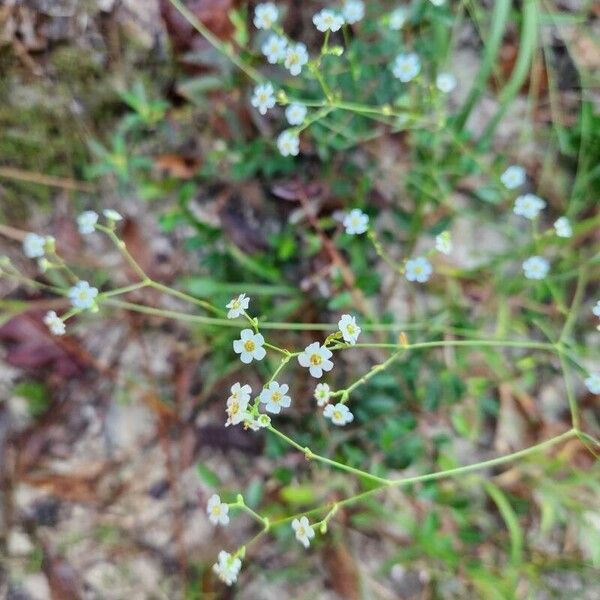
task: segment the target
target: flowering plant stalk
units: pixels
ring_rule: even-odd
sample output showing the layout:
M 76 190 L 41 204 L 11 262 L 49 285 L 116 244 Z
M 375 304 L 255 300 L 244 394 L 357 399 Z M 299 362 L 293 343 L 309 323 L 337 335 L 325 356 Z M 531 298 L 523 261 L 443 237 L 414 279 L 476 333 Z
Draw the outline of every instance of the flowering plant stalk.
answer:
M 67 321 L 86 312 L 96 312 L 107 306 L 193 322 L 241 329 L 240 339 L 233 341 L 233 350 L 244 364 L 274 356 L 276 366 L 260 392 L 254 392 L 248 384 L 234 383 L 226 403 L 226 426 L 234 425 L 276 436 L 311 461 L 345 472 L 370 485 L 370 489 L 297 513 L 276 519 L 260 514 L 247 506 L 242 495 L 238 495 L 235 502 L 224 503 L 216 493 L 209 499 L 207 510 L 210 521 L 223 527 L 229 523 L 231 510 L 245 512 L 261 526 L 259 533 L 231 553 L 222 551 L 214 568 L 216 574 L 229 586 L 237 579 L 247 548 L 262 536 L 281 526 L 291 525 L 298 541 L 308 548 L 316 533 L 325 534 L 338 509 L 391 489 L 481 471 L 511 462 L 548 449 L 576 437 L 596 456 L 600 450 L 600 442 L 582 430 L 579 411 L 571 383 L 570 364 L 579 367 L 579 361 L 568 343 L 568 334 L 581 299 L 581 284 L 568 311 L 563 331 L 559 339 L 547 342 L 495 339 L 446 339 L 411 342 L 402 325 L 363 324 L 359 327 L 355 316 L 342 315 L 336 331 L 330 324 L 273 323 L 253 317 L 250 310 L 251 299 L 245 294 L 232 299 L 224 309 L 153 280 L 136 261 L 116 232 L 121 216 L 113 210 L 104 212 L 105 223 L 100 222 L 97 214 L 84 213 L 78 220 L 80 232 L 85 235 L 97 231 L 106 234 L 140 279 L 124 287 L 101 291 L 79 278 L 58 254 L 52 238 L 38 236 L 33 244 L 31 234 L 24 237 L 24 253 L 37 260 L 44 270 L 54 269 L 63 273 L 74 284 L 68 288 L 52 286 L 24 276 L 5 258 L 1 263 L 2 274 L 17 281 L 67 297 L 73 307 L 60 317 L 52 310 L 43 319 L 53 335 L 65 335 Z M 317 381 L 333 369 L 337 354 L 349 349 L 378 349 L 388 351 L 391 356 L 343 388 L 332 391 L 327 383 L 316 384 L 315 400 L 324 417 L 334 426 L 344 426 L 353 421 L 352 392 L 411 352 L 446 347 L 516 349 L 545 352 L 557 356 L 563 372 L 571 418 L 571 429 L 526 449 L 476 463 L 411 477 L 390 479 L 326 457 L 297 442 L 276 425 L 274 418 L 293 404 L 287 384 L 280 383 L 287 369 L 295 362 Z M 198 315 L 152 307 L 118 299 L 143 288 L 151 288 L 189 303 L 208 314 Z M 267 341 L 266 332 L 272 330 L 303 330 L 323 329 L 330 332 L 323 343 L 316 341 L 303 348 L 288 349 Z M 399 331 L 397 342 L 357 341 L 362 332 Z M 591 393 L 600 393 L 600 375 L 591 373 L 585 381 Z M 580 269 L 580 282 L 584 280 L 585 266 Z M 311 523 L 310 518 L 319 519 Z

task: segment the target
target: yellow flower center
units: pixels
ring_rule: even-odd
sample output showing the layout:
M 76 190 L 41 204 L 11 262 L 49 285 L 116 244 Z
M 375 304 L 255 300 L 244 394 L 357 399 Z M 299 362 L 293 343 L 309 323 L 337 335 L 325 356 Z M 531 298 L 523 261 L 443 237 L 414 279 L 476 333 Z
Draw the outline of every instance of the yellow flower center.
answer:
M 220 515 L 221 511 L 221 506 L 219 505 L 215 505 L 211 510 L 212 515 L 216 516 Z
M 256 346 L 253 340 L 246 340 L 244 343 L 244 348 L 247 352 L 251 352 L 254 351 Z
M 353 335 L 355 333 L 356 329 L 354 325 L 352 324 L 348 324 L 347 327 L 347 332 L 351 335 Z
M 342 417 L 341 411 L 337 410 L 333 412 L 333 417 L 338 420 L 340 420 Z
M 315 366 L 317 366 L 321 364 L 322 362 L 322 357 L 318 354 L 314 353 L 316 354 L 312 354 L 310 358 L 310 363 Z
M 298 63 L 299 61 L 299 57 L 297 54 L 293 53 L 289 55 L 289 63 L 290 65 L 294 65 Z
M 232 404 L 229 408 L 229 412 L 231 416 L 235 415 L 239 412 L 240 408 L 240 406 L 238 402 L 236 401 L 232 403 Z
M 282 396 L 282 394 L 278 391 L 274 392 L 273 391 L 272 398 L 271 396 L 272 401 L 277 403 L 278 402 L 281 400 Z

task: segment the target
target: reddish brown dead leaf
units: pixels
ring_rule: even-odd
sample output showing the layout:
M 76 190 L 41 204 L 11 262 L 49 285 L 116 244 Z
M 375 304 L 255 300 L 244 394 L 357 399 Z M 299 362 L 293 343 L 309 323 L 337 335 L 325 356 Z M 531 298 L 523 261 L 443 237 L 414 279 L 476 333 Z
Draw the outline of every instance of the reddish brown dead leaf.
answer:
M 43 552 L 42 568 L 47 578 L 50 589 L 52 600 L 78 600 L 83 597 L 82 590 L 82 585 L 75 570 L 64 558 L 57 555 L 47 542 L 40 540 Z
M 195 157 L 179 155 L 180 154 L 164 154 L 155 158 L 154 162 L 157 169 L 169 176 L 181 179 L 191 179 L 196 173 L 201 164 L 200 160 Z
M 73 377 L 82 373 L 85 363 L 77 354 L 71 353 L 52 336 L 42 322 L 43 313 L 24 313 L 13 318 L 0 328 L 0 341 L 6 344 L 8 350 L 5 358 L 6 362 L 19 368 L 35 371 L 46 368 L 51 369 L 53 373 L 62 378 Z
M 358 569 L 354 559 L 345 546 L 338 544 L 332 545 L 327 547 L 322 554 L 332 588 L 345 600 L 359 600 L 360 596 L 360 590 L 358 573 Z
M 271 192 L 278 198 L 289 201 L 299 202 L 302 198 L 306 198 L 310 199 L 322 196 L 324 191 L 324 187 L 322 183 L 317 181 L 309 182 L 303 181 L 299 179 L 295 179 L 276 184 L 271 187 Z
M 227 14 L 239 4 L 236 0 L 187 0 L 183 2 L 193 15 L 219 38 L 225 40 L 230 40 L 235 29 Z M 195 50 L 204 50 L 210 47 L 208 43 L 179 12 L 168 0 L 160 0 L 161 15 L 165 23 L 168 34 L 174 49 L 178 53 L 183 53 Z

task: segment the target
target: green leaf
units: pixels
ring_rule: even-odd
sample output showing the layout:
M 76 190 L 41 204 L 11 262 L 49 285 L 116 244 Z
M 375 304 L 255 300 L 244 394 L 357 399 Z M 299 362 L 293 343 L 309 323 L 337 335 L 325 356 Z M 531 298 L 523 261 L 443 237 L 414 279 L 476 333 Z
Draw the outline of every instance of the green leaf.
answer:
M 201 463 L 197 463 L 196 467 L 199 475 L 202 480 L 210 487 L 215 488 L 221 486 L 221 481 L 219 477 L 215 472 L 205 465 Z

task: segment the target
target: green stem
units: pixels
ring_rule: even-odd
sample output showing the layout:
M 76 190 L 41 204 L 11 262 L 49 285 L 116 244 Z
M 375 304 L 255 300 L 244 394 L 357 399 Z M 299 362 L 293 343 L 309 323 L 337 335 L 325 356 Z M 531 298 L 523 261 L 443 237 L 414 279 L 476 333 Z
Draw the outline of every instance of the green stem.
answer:
M 301 516 L 308 516 L 320 513 L 331 508 L 336 504 L 340 507 L 349 505 L 374 495 L 385 489 L 404 486 L 463 475 L 472 472 L 505 464 L 555 446 L 576 436 L 581 432 L 571 429 L 566 432 L 530 447 L 507 455 L 461 467 L 454 468 L 418 476 L 393 480 L 373 489 L 362 492 L 344 499 L 315 508 L 305 512 L 292 515 L 271 522 L 271 527 L 279 526 Z
M 529 75 L 530 68 L 537 44 L 538 9 L 536 0 L 525 0 L 523 8 L 523 21 L 521 35 L 519 43 L 519 54 L 509 82 L 503 89 L 498 100 L 500 105 L 498 110 L 489 122 L 479 140 L 479 148 L 487 148 L 498 125 Z
M 102 299 L 124 294 L 141 289 L 150 285 L 147 281 L 144 281 L 126 286 L 105 292 L 99 293 L 99 299 Z
M 214 314 L 221 315 L 226 314 L 208 302 L 172 288 L 152 280 L 147 281 L 148 286 L 153 288 L 166 294 L 196 305 Z
M 308 460 L 313 459 L 341 470 L 352 473 L 359 477 L 367 478 L 370 480 L 386 485 L 390 485 L 391 480 L 379 477 L 365 471 L 360 470 L 345 464 L 337 462 L 312 452 L 308 447 L 304 447 L 299 444 L 289 437 L 270 425 L 267 429 L 304 454 Z
M 561 368 L 563 375 L 571 417 L 572 428 L 578 431 L 580 424 L 579 412 L 575 395 L 571 383 L 570 376 L 562 349 L 558 346 L 558 352 Z
M 491 25 L 491 30 L 484 41 L 485 50 L 481 64 L 470 92 L 466 101 L 456 121 L 456 129 L 462 131 L 472 110 L 486 89 L 487 82 L 496 62 L 496 58 L 500 49 L 510 12 L 511 4 L 511 0 L 496 0 L 490 21 Z
M 366 382 L 378 373 L 386 369 L 405 352 L 406 346 L 394 353 L 384 362 L 374 366 L 365 374 L 348 387 L 342 390 L 338 390 L 331 395 L 334 396 L 341 395 L 341 403 L 345 403 L 349 398 L 350 393 L 355 389 Z

